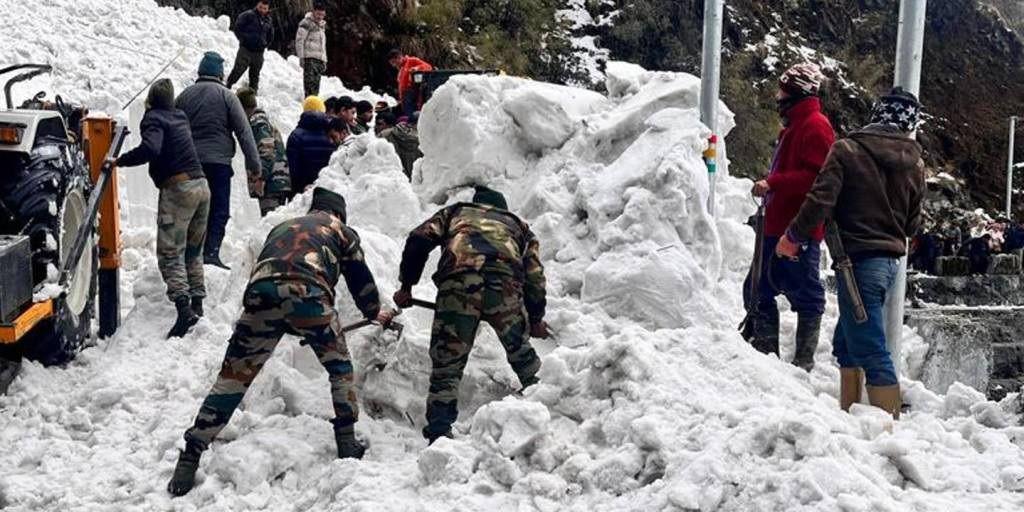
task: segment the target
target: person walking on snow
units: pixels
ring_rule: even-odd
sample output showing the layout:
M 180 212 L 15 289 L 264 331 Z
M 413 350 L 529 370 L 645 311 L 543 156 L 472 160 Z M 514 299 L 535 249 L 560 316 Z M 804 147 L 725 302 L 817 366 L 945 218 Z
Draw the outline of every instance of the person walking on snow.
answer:
M 185 113 L 175 108 L 173 84 L 167 79 L 160 79 L 151 86 L 146 103 L 146 111 L 140 126 L 142 140 L 139 146 L 125 153 L 110 163 L 123 167 L 132 167 L 148 163 L 150 176 L 159 190 L 157 246 L 158 266 L 167 287 L 167 296 L 176 306 L 177 318 L 167 337 L 182 337 L 203 313 L 202 302 L 206 292 L 203 270 L 202 247 L 205 236 L 211 195 L 193 141 L 188 119 Z
M 258 199 L 261 216 L 265 216 L 271 211 L 285 204 L 291 196 L 291 181 L 286 154 L 286 147 L 278 130 L 271 122 L 268 115 L 257 105 L 256 92 L 248 88 L 242 88 L 236 93 L 248 117 L 253 136 L 257 144 L 261 162 L 261 172 L 257 174 L 248 173 L 248 182 L 250 197 Z
M 319 95 L 321 78 L 326 70 L 327 62 L 326 35 L 325 30 L 326 7 L 322 1 L 316 0 L 312 9 L 299 24 L 295 40 L 296 53 L 303 71 L 304 79 L 304 97 Z
M 234 173 L 231 164 L 236 150 L 235 138 L 240 145 L 245 159 L 245 169 L 250 175 L 261 173 L 260 159 L 245 111 L 238 99 L 221 81 L 223 77 L 223 58 L 215 52 L 207 52 L 200 63 L 198 81 L 184 90 L 178 98 L 176 104 L 188 116 L 196 149 L 210 188 L 211 200 L 207 237 L 204 248 L 204 262 L 226 269 L 230 268 L 220 259 L 220 250 L 230 213 L 230 201 L 231 179 Z
M 380 308 L 378 291 L 371 273 L 365 263 L 358 234 L 346 224 L 346 205 L 342 196 L 323 188 L 316 188 L 309 214 L 279 224 L 270 233 L 259 256 L 243 298 L 244 310 L 231 337 L 218 378 L 199 410 L 193 425 L 184 433 L 185 449 L 181 452 L 167 489 L 172 495 L 182 496 L 191 490 L 201 456 L 228 422 L 252 382 L 271 355 L 284 333 L 299 336 L 314 352 L 328 374 L 335 416 L 332 420 L 339 458 L 361 458 L 366 449 L 353 434 L 359 413 L 353 383 L 353 368 L 335 305 L 335 290 L 342 276 L 357 307 L 364 316 L 386 326 L 391 322 L 394 312 Z
M 898 277 L 899 258 L 906 254 L 906 241 L 920 230 L 923 198 L 926 188 L 921 146 L 913 139 L 920 117 L 921 107 L 916 96 L 896 87 L 875 105 L 870 124 L 835 143 L 821 172 L 802 206 L 774 250 L 780 257 L 793 258 L 798 256 L 803 245 L 812 240 L 823 220 L 835 220 L 844 247 L 853 264 L 853 271 L 868 318 L 863 324 L 854 319 L 854 308 L 844 281 L 838 279 L 839 320 L 833 339 L 833 352 L 840 366 L 840 405 L 845 410 L 860 400 L 862 381 L 866 379 L 869 402 L 898 419 L 902 403 L 899 383 L 886 342 L 883 306 Z
M 393 295 L 396 305 L 403 308 L 411 306 L 411 288 L 419 281 L 430 253 L 437 246 L 443 250 L 434 279 L 438 290 L 429 352 L 432 364 L 426 413 L 427 425 L 422 432 L 430 444 L 440 437 L 452 437 L 451 426 L 458 416 L 457 392 L 481 319 L 490 324 L 498 336 L 523 389 L 536 383 L 540 363 L 528 337 L 547 338 L 548 329 L 544 319 L 546 304 L 545 277 L 539 254 L 539 244 L 527 224 L 510 212 L 503 194 L 479 185 L 471 202 L 454 204 L 441 210 L 410 233 L 406 242 L 400 267 L 401 288 Z
M 752 276 L 748 275 L 744 287 L 744 301 L 748 314 L 744 336 L 762 353 L 779 355 L 779 312 L 775 297 L 780 294 L 785 296 L 797 314 L 796 347 L 793 364 L 808 371 L 812 369 L 820 332 L 820 325 L 825 303 L 825 292 L 820 277 L 820 243 L 824 236 L 824 229 L 820 224 L 811 231 L 806 248 L 796 261 L 774 258 L 773 249 L 800 207 L 823 165 L 835 138 L 834 131 L 829 121 L 822 113 L 818 94 L 824 77 L 816 65 L 804 63 L 791 67 L 780 77 L 777 101 L 783 125 L 768 176 L 754 184 L 752 194 L 763 199 L 766 206 L 762 268 L 758 300 L 756 305 L 749 289 Z M 751 315 L 757 315 L 751 323 Z
M 397 91 L 399 103 L 405 116 L 410 116 L 421 108 L 420 89 L 413 81 L 413 72 L 420 71 L 433 71 L 432 65 L 425 61 L 413 56 L 408 56 L 398 49 L 392 49 L 388 56 L 389 63 L 397 70 Z
M 260 74 L 264 61 L 264 53 L 273 41 L 274 35 L 273 26 L 270 17 L 270 0 L 258 0 L 254 8 L 246 11 L 239 15 L 235 23 L 234 32 L 239 42 L 239 47 L 233 68 L 227 80 L 226 85 L 230 90 L 243 74 L 248 69 L 249 88 L 258 91 L 259 87 Z

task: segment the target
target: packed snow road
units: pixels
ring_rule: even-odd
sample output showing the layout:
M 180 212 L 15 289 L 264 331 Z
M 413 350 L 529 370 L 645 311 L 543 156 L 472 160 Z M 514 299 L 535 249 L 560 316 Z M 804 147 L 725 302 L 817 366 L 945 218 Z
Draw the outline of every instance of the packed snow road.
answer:
M 966 386 L 955 385 L 942 397 L 907 379 L 905 397 L 914 409 L 895 425 L 877 409 L 855 406 L 850 415 L 837 409 L 838 374 L 823 338 L 812 374 L 752 350 L 734 330 L 743 313 L 739 292 L 754 236 L 742 222 L 754 207 L 747 197 L 749 182 L 721 177 L 717 220 L 706 213 L 707 177 L 700 157 L 707 133 L 696 113 L 699 80 L 686 74 L 649 72 L 629 64 L 610 63 L 607 95 L 508 77 L 454 79 L 434 96 L 421 119 L 423 157 L 410 185 L 390 144 L 364 135 L 338 151 L 319 183 L 345 195 L 370 266 L 385 297 L 397 288 L 397 266 L 407 230 L 445 203 L 466 197 L 468 182 L 485 181 L 508 194 L 512 209 L 528 220 L 541 242 L 549 279 L 550 319 L 558 340 L 536 344 L 543 359 L 541 382 L 520 398 L 507 397 L 518 385 L 492 332 L 482 332 L 460 393 L 462 412 L 454 438 L 427 448 L 420 434 L 426 392 L 429 312 L 409 309 L 402 317 L 407 333 L 399 343 L 370 329 L 350 337 L 363 413 L 356 432 L 372 445 L 363 461 L 336 460 L 326 375 L 309 350 L 287 337 L 256 381 L 222 437 L 203 458 L 196 490 L 174 501 L 164 490 L 183 438 L 219 367 L 255 254 L 271 226 L 308 208 L 308 195 L 261 221 L 238 172 L 229 233 L 223 252 L 233 271 L 208 268 L 208 314 L 184 339 L 163 339 L 174 316 L 155 265 L 155 194 L 141 169 L 121 169 L 124 227 L 124 324 L 116 336 L 87 349 L 67 368 L 45 368 L 29 363 L 0 404 L 0 505 L 8 510 L 390 510 L 738 510 L 1020 510 L 1024 505 L 1024 433 L 1010 399 L 997 405 Z M 16 90 L 21 97 L 42 87 L 114 114 L 161 64 L 109 46 L 73 44 L 81 32 L 131 45 L 150 54 L 171 56 L 183 45 L 187 51 L 167 72 L 179 91 L 194 78 L 200 53 L 212 49 L 232 57 L 235 46 L 225 21 L 189 17 L 146 0 L 55 1 L 29 6 L 14 0 L 0 0 L 10 29 L 0 35 L 0 62 L 53 61 L 57 73 Z M 268 54 L 260 100 L 283 132 L 298 119 L 302 74 L 296 62 Z M 141 117 L 141 106 L 117 115 L 130 125 Z M 351 302 L 338 304 L 347 319 L 359 318 Z M 340 82 L 325 81 L 325 94 L 343 93 Z M 415 294 L 431 299 L 433 287 L 421 284 Z M 785 320 L 782 339 L 792 339 L 792 319 Z M 722 127 L 731 128 L 734 119 L 723 107 Z M 830 300 L 827 328 L 835 323 L 834 301 Z

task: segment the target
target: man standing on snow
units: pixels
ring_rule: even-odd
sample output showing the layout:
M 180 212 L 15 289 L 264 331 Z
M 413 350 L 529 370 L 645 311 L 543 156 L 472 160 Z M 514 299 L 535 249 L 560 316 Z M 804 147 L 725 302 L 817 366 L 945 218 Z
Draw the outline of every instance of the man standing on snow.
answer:
M 831 219 L 836 223 L 843 245 L 853 264 L 853 271 L 868 318 L 865 323 L 857 323 L 854 317 L 854 308 L 844 280 L 838 280 L 839 320 L 833 340 L 833 353 L 838 359 L 841 375 L 840 404 L 845 411 L 860 399 L 862 381 L 866 378 L 868 397 L 871 404 L 888 412 L 898 419 L 901 407 L 900 385 L 886 343 L 883 313 L 884 303 L 898 277 L 899 258 L 906 254 L 906 241 L 920 229 L 925 180 L 921 146 L 913 139 L 920 117 L 920 105 L 916 97 L 900 88 L 895 88 L 875 105 L 870 124 L 834 145 L 822 170 L 807 198 L 774 250 L 782 257 L 793 258 L 801 252 L 801 245 L 810 242 L 824 220 Z
M 755 183 L 752 194 L 763 199 L 766 206 L 762 269 L 757 305 L 749 290 L 752 276 L 748 275 L 744 288 L 744 300 L 748 315 L 744 335 L 758 351 L 779 355 L 779 313 L 775 298 L 779 294 L 785 295 L 798 317 L 796 333 L 796 348 L 793 364 L 809 371 L 813 368 L 820 330 L 820 324 L 825 304 L 825 291 L 820 279 L 820 243 L 824 236 L 823 227 L 819 224 L 810 233 L 808 245 L 796 262 L 773 257 L 773 249 L 802 204 L 824 163 L 835 137 L 831 124 L 822 113 L 818 93 L 824 77 L 816 65 L 804 63 L 791 67 L 780 78 L 777 99 L 783 126 L 767 178 Z
M 261 162 L 261 173 L 248 173 L 249 195 L 259 201 L 261 216 L 265 216 L 271 211 L 285 204 L 291 196 L 291 181 L 286 154 L 286 147 L 278 130 L 274 127 L 266 113 L 258 107 L 255 90 L 243 88 L 236 93 L 248 117 L 253 136 L 257 144 Z
M 303 343 L 311 347 L 328 373 L 335 415 L 333 423 L 339 458 L 361 458 L 366 449 L 354 436 L 354 426 L 359 415 L 352 379 L 352 365 L 335 305 L 335 290 L 340 277 L 344 278 L 356 305 L 365 317 L 387 326 L 395 313 L 380 308 L 378 292 L 372 275 L 365 263 L 357 233 L 346 225 L 346 207 L 343 197 L 324 188 L 316 188 L 309 214 L 281 223 L 271 231 L 255 266 L 243 299 L 244 310 L 231 337 L 218 378 L 201 407 L 193 426 L 185 432 L 186 447 L 181 453 L 168 488 L 171 494 L 181 497 L 192 489 L 201 454 L 227 424 L 250 385 L 272 354 L 281 337 L 286 333 L 302 337 Z
M 182 337 L 203 313 L 202 302 L 206 292 L 203 270 L 202 247 L 205 236 L 210 199 L 210 192 L 192 139 L 187 116 L 182 111 L 175 108 L 173 84 L 166 78 L 153 83 L 146 101 L 146 112 L 140 126 L 142 141 L 138 147 L 120 156 L 112 163 L 125 168 L 149 163 L 149 173 L 155 185 L 159 188 L 157 250 L 159 269 L 167 287 L 167 296 L 176 306 L 177 318 L 167 337 Z
M 407 239 L 400 267 L 401 289 L 394 294 L 394 302 L 400 307 L 411 307 L 411 290 L 421 276 L 430 253 L 435 247 L 442 246 L 442 255 L 434 279 L 438 290 L 429 352 L 432 362 L 426 417 L 429 424 L 422 431 L 430 444 L 440 437 L 452 437 L 451 426 L 457 418 L 457 391 L 481 320 L 491 324 L 507 353 L 508 360 L 524 388 L 536 383 L 540 362 L 529 341 L 528 337 L 547 338 L 549 329 L 544 321 L 546 302 L 545 277 L 539 254 L 539 244 L 527 224 L 510 212 L 503 194 L 479 185 L 471 203 L 457 203 L 441 210 L 414 230 Z
M 210 212 L 204 255 L 204 262 L 229 270 L 220 257 L 220 250 L 230 213 L 230 194 L 233 171 L 231 164 L 235 153 L 235 138 L 240 145 L 245 159 L 246 170 L 250 175 L 261 172 L 260 159 L 245 111 L 238 99 L 223 83 L 223 58 L 215 52 L 206 52 L 199 66 L 199 79 L 195 84 L 185 89 L 178 98 L 176 104 L 188 116 L 197 152 L 210 186 L 211 198 Z
M 299 24 L 295 41 L 296 53 L 304 73 L 304 97 L 319 95 L 321 77 L 326 70 L 327 58 L 325 25 L 326 7 L 322 1 L 318 0 L 313 3 L 312 9 Z
M 264 60 L 264 53 L 273 41 L 273 28 L 270 16 L 270 0 L 259 0 L 253 9 L 244 12 L 238 16 L 235 23 L 234 32 L 239 42 L 239 46 L 234 65 L 226 84 L 231 89 L 247 69 L 249 73 L 249 87 L 258 91 L 260 75 Z
M 421 106 L 419 86 L 413 82 L 413 73 L 417 71 L 432 71 L 433 67 L 425 61 L 413 56 L 408 56 L 398 49 L 392 49 L 388 56 L 389 63 L 397 70 L 397 91 L 399 103 L 405 116 L 412 116 Z

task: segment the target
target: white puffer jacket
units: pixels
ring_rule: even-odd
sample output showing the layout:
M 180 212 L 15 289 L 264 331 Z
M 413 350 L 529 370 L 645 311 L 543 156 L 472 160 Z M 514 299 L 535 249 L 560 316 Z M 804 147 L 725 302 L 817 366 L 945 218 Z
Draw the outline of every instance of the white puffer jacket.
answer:
M 325 21 L 315 21 L 312 13 L 308 13 L 300 23 L 297 31 L 295 43 L 296 53 L 301 62 L 303 59 L 316 59 L 325 63 L 327 62 Z

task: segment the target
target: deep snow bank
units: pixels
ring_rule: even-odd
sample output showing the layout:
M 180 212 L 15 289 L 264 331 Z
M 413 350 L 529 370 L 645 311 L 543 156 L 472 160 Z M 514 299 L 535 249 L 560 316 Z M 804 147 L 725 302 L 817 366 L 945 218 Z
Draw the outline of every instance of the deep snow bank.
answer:
M 857 407 L 850 416 L 836 409 L 836 374 L 824 339 L 812 375 L 750 350 L 733 331 L 741 315 L 739 290 L 753 235 L 741 222 L 754 207 L 745 194 L 750 183 L 722 176 L 717 220 L 705 213 L 706 175 L 699 158 L 706 132 L 696 120 L 697 79 L 688 75 L 648 72 L 632 65 L 612 63 L 608 69 L 610 96 L 509 78 L 457 78 L 439 91 L 422 116 L 423 158 L 410 185 L 388 143 L 360 136 L 338 151 L 319 183 L 346 194 L 370 265 L 385 296 L 394 291 L 403 235 L 446 200 L 467 197 L 461 186 L 481 179 L 503 189 L 540 238 L 549 276 L 554 340 L 535 343 L 544 357 L 540 383 L 521 399 L 503 398 L 519 386 L 489 328 L 481 332 L 460 392 L 462 411 L 456 437 L 426 449 L 419 435 L 429 364 L 426 353 L 431 316 L 422 310 L 405 311 L 406 337 L 399 343 L 368 330 L 350 337 L 364 413 L 357 432 L 372 444 L 364 461 L 335 461 L 326 378 L 309 350 L 285 338 L 229 426 L 201 463 L 199 486 L 187 497 L 171 501 L 163 490 L 187 428 L 219 365 L 254 255 L 272 225 L 308 208 L 308 195 L 261 221 L 239 175 L 225 252 L 234 270 L 208 269 L 209 315 L 184 340 L 162 340 L 174 310 L 166 303 L 154 256 L 153 194 L 140 170 L 125 170 L 125 322 L 117 336 L 86 350 L 65 370 L 29 365 L 1 402 L 0 504 L 10 510 L 894 510 L 1019 510 L 1024 471 L 1023 432 L 1000 406 L 959 385 L 941 397 L 907 381 L 913 411 L 889 433 L 879 411 Z M 159 67 L 140 52 L 162 56 L 185 44 L 187 56 L 168 70 L 178 86 L 187 84 L 201 49 L 235 50 L 224 20 L 194 19 L 145 1 L 59 0 L 30 6 L 11 0 L 0 0 L 11 29 L 0 33 L 0 57 L 9 61 L 43 60 L 59 63 L 54 78 L 33 83 L 113 112 Z M 295 63 L 270 54 L 261 99 L 284 130 L 297 118 L 301 75 Z M 77 43 L 82 31 L 132 46 L 135 52 Z M 357 318 L 343 292 L 339 304 L 345 318 Z M 415 292 L 429 299 L 433 286 L 423 282 Z M 325 89 L 343 92 L 336 80 Z

